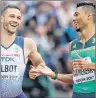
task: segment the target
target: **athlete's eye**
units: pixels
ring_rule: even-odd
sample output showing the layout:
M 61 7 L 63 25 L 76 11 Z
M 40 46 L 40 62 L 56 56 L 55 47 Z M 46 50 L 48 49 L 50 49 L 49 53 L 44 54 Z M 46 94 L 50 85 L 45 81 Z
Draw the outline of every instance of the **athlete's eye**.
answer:
M 78 16 L 80 14 L 77 12 L 75 12 L 74 16 Z
M 21 17 L 17 17 L 18 20 L 21 20 Z
M 75 14 L 75 16 L 78 16 L 78 14 Z
M 16 17 L 14 15 L 10 15 L 11 19 L 12 18 Z

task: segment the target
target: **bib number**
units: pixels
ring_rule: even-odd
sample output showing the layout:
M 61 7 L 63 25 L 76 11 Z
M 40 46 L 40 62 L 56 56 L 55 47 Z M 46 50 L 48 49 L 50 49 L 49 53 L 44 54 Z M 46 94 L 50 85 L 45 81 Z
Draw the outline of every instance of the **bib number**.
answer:
M 95 71 L 93 70 L 88 69 L 90 70 L 74 70 L 73 77 L 74 83 L 76 84 L 84 82 L 92 81 L 95 80 Z M 88 61 L 88 62 L 92 62 L 90 57 L 85 57 L 84 59 Z

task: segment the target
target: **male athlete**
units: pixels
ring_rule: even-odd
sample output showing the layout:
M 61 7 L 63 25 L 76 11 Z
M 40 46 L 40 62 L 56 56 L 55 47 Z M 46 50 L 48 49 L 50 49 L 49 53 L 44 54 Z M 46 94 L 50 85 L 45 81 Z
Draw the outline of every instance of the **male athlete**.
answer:
M 96 38 L 95 29 L 95 9 L 93 3 L 87 2 L 80 2 L 82 3 L 78 3 L 77 6 L 76 12 L 74 14 L 73 21 L 74 25 L 76 28 L 76 30 L 80 32 L 81 36 L 81 37 L 75 40 L 70 43 L 70 51 L 72 59 L 73 74 L 59 74 L 55 72 L 54 72 L 46 66 L 44 66 L 41 68 L 35 68 L 31 69 L 29 75 L 31 79 L 34 79 L 34 75 L 36 75 L 36 73 L 42 74 L 50 77 L 54 79 L 57 79 L 67 83 L 73 83 L 73 94 L 72 98 L 95 98 L 96 88 L 96 80 L 95 76 L 96 68 L 95 62 L 96 64 L 95 55 L 95 47 L 96 43 L 95 38 Z
M 37 48 L 33 40 L 32 39 L 20 37 L 16 36 L 16 31 L 20 24 L 21 20 L 21 14 L 20 10 L 17 6 L 13 5 L 8 5 L 2 10 L 1 15 L 1 28 L 2 26 L 1 33 L 1 89 L 1 97 L 4 98 L 26 98 L 26 97 L 22 90 L 22 82 L 25 69 L 28 58 L 32 61 L 32 63 L 35 67 L 39 67 L 45 64 L 41 57 L 37 51 Z

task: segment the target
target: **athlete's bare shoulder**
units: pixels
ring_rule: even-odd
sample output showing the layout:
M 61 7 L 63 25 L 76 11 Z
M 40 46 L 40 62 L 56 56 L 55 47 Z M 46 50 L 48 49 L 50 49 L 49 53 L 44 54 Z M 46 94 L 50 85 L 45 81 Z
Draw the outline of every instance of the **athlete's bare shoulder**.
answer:
M 25 37 L 24 40 L 24 45 L 26 46 L 23 46 L 31 52 L 37 51 L 37 47 L 34 41 L 30 38 Z
M 68 54 L 69 53 L 70 53 L 72 41 L 70 42 L 69 43 L 64 46 L 67 47 Z
M 69 52 L 71 50 L 72 40 L 69 44 Z

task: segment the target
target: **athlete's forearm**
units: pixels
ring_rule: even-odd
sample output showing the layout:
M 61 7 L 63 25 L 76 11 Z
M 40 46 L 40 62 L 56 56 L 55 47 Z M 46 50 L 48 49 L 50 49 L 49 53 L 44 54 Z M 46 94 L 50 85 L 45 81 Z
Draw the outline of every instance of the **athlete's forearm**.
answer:
M 61 82 L 71 83 L 72 84 L 73 83 L 73 79 L 72 74 L 58 74 L 58 80 L 63 81 Z
M 36 67 L 40 66 L 45 65 L 45 63 L 41 56 L 38 52 L 34 52 L 36 53 L 32 53 L 29 55 L 29 59 L 33 62 L 31 63 Z
M 96 64 L 94 63 L 89 63 L 89 69 L 96 70 Z
M 72 74 L 58 74 L 58 78 L 57 79 L 63 82 L 64 82 L 68 83 L 73 84 L 73 78 Z M 53 72 L 50 77 L 53 78 L 54 78 L 55 74 L 54 72 Z

